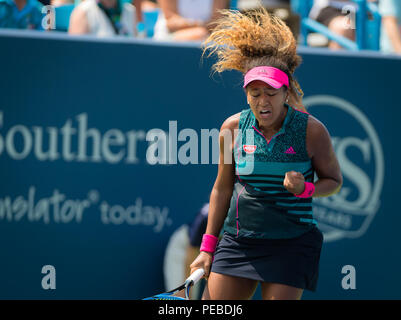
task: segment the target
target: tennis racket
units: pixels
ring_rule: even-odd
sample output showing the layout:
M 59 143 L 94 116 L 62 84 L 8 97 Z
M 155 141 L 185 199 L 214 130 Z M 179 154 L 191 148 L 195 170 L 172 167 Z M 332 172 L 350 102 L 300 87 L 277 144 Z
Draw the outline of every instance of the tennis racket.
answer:
M 201 279 L 204 274 L 204 269 L 201 268 L 196 270 L 187 278 L 183 284 L 176 288 L 170 291 L 152 296 L 144 299 L 142 300 L 189 300 L 189 291 L 191 287 Z M 183 290 L 185 290 L 185 298 L 177 295 Z

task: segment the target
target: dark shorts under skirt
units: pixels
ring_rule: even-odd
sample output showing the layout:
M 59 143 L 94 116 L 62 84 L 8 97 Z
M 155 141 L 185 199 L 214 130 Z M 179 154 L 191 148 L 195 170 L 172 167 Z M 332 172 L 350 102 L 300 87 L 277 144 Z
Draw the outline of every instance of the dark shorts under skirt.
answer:
M 278 283 L 287 285 L 312 291 L 316 290 L 318 277 L 320 254 L 323 240 L 323 236 L 320 230 L 316 227 L 299 237 L 291 239 L 261 239 L 239 238 L 228 233 L 224 234 L 217 247 L 212 265 L 211 272 L 255 280 L 263 282 Z

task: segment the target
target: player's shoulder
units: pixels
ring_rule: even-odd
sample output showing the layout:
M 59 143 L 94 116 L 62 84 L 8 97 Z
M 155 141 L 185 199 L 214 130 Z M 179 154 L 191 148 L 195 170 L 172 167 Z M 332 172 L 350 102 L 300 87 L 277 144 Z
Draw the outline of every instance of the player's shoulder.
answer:
M 223 123 L 221 127 L 221 130 L 226 129 L 233 130 L 238 129 L 240 118 L 241 112 L 239 112 L 227 118 Z
M 318 132 L 322 130 L 327 130 L 326 126 L 318 119 L 314 116 L 310 114 L 309 113 L 308 120 L 308 130 L 310 130 Z
M 311 115 L 310 114 L 308 118 L 307 129 L 307 134 L 308 140 L 317 141 L 322 140 L 326 140 L 330 138 L 330 135 L 327 128 L 326 127 L 322 121 Z

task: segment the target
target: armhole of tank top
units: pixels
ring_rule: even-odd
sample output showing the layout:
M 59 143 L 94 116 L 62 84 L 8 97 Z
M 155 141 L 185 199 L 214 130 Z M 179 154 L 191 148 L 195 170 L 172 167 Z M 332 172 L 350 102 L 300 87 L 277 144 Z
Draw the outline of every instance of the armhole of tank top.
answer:
M 312 159 L 309 155 L 308 149 L 308 145 L 307 141 L 308 137 L 307 133 L 308 129 L 309 117 L 311 115 L 307 114 L 306 115 L 306 119 L 305 130 L 305 134 L 304 132 L 305 138 L 303 139 L 304 141 L 304 148 L 306 155 L 306 157 L 310 160 L 308 161 L 312 161 Z
M 241 123 L 242 123 L 247 119 L 245 118 L 244 120 L 245 114 L 245 112 L 249 110 L 246 109 L 241 111 L 238 123 L 238 127 L 239 128 L 233 129 L 237 131 L 237 135 L 235 136 L 234 143 L 233 150 L 234 162 L 235 160 L 235 150 L 238 148 L 239 138 L 240 137 L 242 136 L 238 134 L 241 128 Z M 235 131 L 234 130 L 234 135 L 235 135 Z M 242 141 L 240 141 L 241 143 L 242 145 Z
M 235 165 L 236 165 L 238 156 L 238 154 L 236 154 L 240 152 L 239 148 L 242 146 L 242 135 L 239 134 L 239 133 L 241 129 L 241 124 L 244 124 L 246 121 L 249 115 L 249 109 L 244 109 L 246 110 L 242 110 L 238 121 L 237 135 L 234 140 L 233 152 L 234 164 Z M 235 132 L 234 130 L 234 134 L 235 136 Z

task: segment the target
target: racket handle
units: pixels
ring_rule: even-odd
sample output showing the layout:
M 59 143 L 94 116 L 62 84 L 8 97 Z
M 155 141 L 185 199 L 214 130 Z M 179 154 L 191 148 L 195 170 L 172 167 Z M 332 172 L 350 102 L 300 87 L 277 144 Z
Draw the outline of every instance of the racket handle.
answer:
M 204 273 L 205 273 L 203 268 L 198 268 L 200 269 L 197 269 L 189 276 L 185 282 L 191 284 L 191 285 L 196 283 L 203 277 Z

